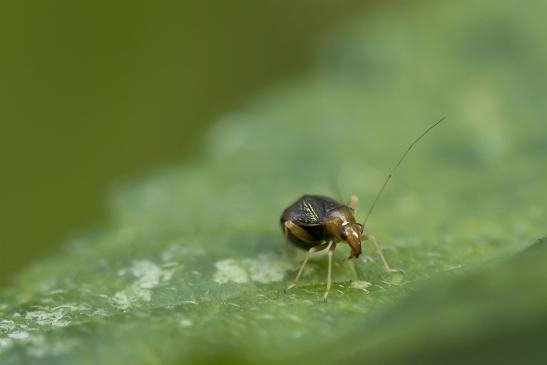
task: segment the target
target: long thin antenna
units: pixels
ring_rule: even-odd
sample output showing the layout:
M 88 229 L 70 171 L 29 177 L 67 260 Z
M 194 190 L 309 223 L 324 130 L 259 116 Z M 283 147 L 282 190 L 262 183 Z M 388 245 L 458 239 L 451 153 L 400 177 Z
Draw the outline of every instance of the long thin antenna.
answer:
M 366 228 L 366 224 L 380 197 L 385 189 L 386 186 L 391 179 L 395 171 L 401 164 L 407 155 L 411 150 L 427 133 L 438 125 L 446 119 L 446 117 L 442 117 L 442 118 L 433 124 L 428 128 L 416 139 L 412 142 L 408 148 L 403 154 L 396 164 L 391 170 L 376 196 L 367 214 L 363 223 L 363 230 L 365 226 Z

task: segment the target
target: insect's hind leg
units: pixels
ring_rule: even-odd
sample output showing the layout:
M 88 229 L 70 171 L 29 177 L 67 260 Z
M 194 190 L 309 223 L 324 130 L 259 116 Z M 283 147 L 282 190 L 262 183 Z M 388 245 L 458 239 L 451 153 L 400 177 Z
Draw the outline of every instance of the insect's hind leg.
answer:
M 383 263 L 385 271 L 388 272 L 396 272 L 401 273 L 404 271 L 403 270 L 395 268 L 391 268 L 388 263 L 384 256 L 382 251 L 375 237 L 371 235 L 367 235 L 365 239 L 366 239 L 372 242 L 375 247 L 375 248 Z
M 296 286 L 297 282 L 299 279 L 312 253 L 318 252 L 323 250 L 327 248 L 331 245 L 332 241 L 331 243 L 326 243 L 315 246 L 310 249 L 309 249 L 303 262 L 294 280 L 285 290 L 285 292 Z
M 299 226 L 292 221 L 291 220 L 287 220 L 284 224 L 284 230 L 285 240 L 288 241 L 288 234 L 289 232 L 296 237 L 301 240 L 307 242 L 314 242 L 314 237 L 304 229 Z

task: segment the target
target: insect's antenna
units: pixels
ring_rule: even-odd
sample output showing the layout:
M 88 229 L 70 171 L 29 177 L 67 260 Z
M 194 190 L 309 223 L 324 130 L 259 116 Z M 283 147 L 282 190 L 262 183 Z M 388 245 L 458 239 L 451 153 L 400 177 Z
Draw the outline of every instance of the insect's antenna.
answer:
M 386 178 L 384 182 L 376 196 L 367 214 L 363 223 L 363 228 L 366 227 L 366 224 L 379 199 L 388 183 L 391 179 L 395 171 L 401 164 L 413 147 L 430 131 L 446 119 L 446 117 L 442 117 L 442 118 L 433 124 L 428 128 L 417 138 L 412 142 L 408 148 L 403 154 L 396 164 L 392 169 Z

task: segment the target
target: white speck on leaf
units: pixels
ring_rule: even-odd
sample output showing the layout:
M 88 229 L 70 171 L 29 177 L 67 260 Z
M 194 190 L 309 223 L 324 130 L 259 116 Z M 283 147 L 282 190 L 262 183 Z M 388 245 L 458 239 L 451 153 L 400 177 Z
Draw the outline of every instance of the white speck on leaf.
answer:
M 261 283 L 277 282 L 282 281 L 287 270 L 291 268 L 288 262 L 279 259 L 272 255 L 262 254 L 256 259 L 244 259 L 243 261 L 244 265 L 250 273 L 252 280 Z
M 123 292 L 118 292 L 114 295 L 112 299 L 116 306 L 120 308 L 121 309 L 127 309 L 131 304 L 131 299 L 126 293 L 122 291 Z
M 184 304 L 190 304 L 196 305 L 200 304 L 196 301 L 192 300 L 187 300 L 180 302 Z
M 1 320 L 0 323 L 0 331 L 5 332 L 12 331 L 15 327 L 15 322 L 14 322 L 10 320 Z
M 9 338 L 0 338 L 0 350 L 2 350 L 7 348 L 11 346 L 13 342 L 13 340 Z
M 250 280 L 264 284 L 272 282 L 278 282 L 284 279 L 286 271 L 292 268 L 290 264 L 284 260 L 278 258 L 272 254 L 261 254 L 256 258 L 245 258 L 241 260 L 233 259 L 232 258 L 219 261 L 215 263 L 216 271 L 213 277 L 214 282 L 221 284 L 231 281 L 237 283 L 246 283 Z
M 128 289 L 119 291 L 113 296 L 112 300 L 117 307 L 121 309 L 126 309 L 130 307 L 132 303 L 139 299 L 145 301 L 150 301 L 152 298 L 152 289 L 158 286 L 161 282 L 170 280 L 175 272 L 174 269 L 166 270 L 162 270 L 159 266 L 152 262 L 147 260 L 134 261 L 131 267 L 130 271 L 136 280 L 131 285 Z
M 353 281 L 350 286 L 351 288 L 363 290 L 363 291 L 368 292 L 367 288 L 371 287 L 373 285 L 369 282 L 365 281 Z
M 139 298 L 143 299 L 145 301 L 150 301 L 152 296 L 152 289 L 160 283 L 160 280 L 166 280 L 170 279 L 172 275 L 165 272 L 157 265 L 150 261 L 146 260 L 142 260 L 134 262 L 131 270 L 133 274 L 137 279 L 132 286 L 132 288 Z
M 59 294 L 63 294 L 67 293 L 67 290 L 63 289 L 54 289 L 47 293 L 46 294 L 46 295 L 51 296 L 57 295 Z
M 226 283 L 230 281 L 237 283 L 248 283 L 249 279 L 247 272 L 241 267 L 237 260 L 233 259 L 225 259 L 215 263 L 216 271 L 213 277 L 214 281 L 220 284 Z
M 57 349 L 43 343 L 43 336 L 32 333 L 40 327 L 51 328 L 67 327 L 71 322 L 71 313 L 91 310 L 89 304 L 68 303 L 53 307 L 35 307 L 36 310 L 26 312 L 22 315 L 19 313 L 15 313 L 11 316 L 25 321 L 20 323 L 6 319 L 0 320 L 0 331 L 3 332 L 5 337 L 0 338 L 0 350 L 5 350 L 9 348 L 18 341 L 22 341 L 27 345 L 28 353 L 32 356 L 53 353 L 57 353 Z
M 12 339 L 19 340 L 25 339 L 29 337 L 29 333 L 25 331 L 16 331 L 11 333 L 10 334 L 9 332 L 8 337 Z
M 100 308 L 92 312 L 92 316 L 95 317 L 103 317 L 107 316 L 107 312 L 104 309 Z
M 181 319 L 179 323 L 180 323 L 181 327 L 188 327 L 192 326 L 193 322 L 189 319 L 184 318 L 182 319 Z
M 65 316 L 71 309 L 64 307 L 57 307 L 52 309 L 32 311 L 26 312 L 25 317 L 26 320 L 31 321 L 39 326 L 65 327 L 70 324 L 70 319 Z
M 132 271 L 133 275 L 138 279 L 135 285 L 141 288 L 146 289 L 150 289 L 158 285 L 161 277 L 163 273 L 161 269 L 155 264 L 147 260 L 140 261 L 133 262 Z

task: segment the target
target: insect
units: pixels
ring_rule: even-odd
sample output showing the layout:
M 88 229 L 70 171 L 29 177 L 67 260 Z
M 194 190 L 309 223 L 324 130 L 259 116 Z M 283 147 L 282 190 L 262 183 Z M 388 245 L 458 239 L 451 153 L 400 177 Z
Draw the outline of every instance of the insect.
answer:
M 371 241 L 387 272 L 400 272 L 401 270 L 390 267 L 383 254 L 381 249 L 374 236 L 367 234 L 365 230 L 367 221 L 395 171 L 401 164 L 413 147 L 430 131 L 446 119 L 443 117 L 428 128 L 417 138 L 412 142 L 389 173 L 381 186 L 366 215 L 363 223 L 357 222 L 355 215 L 358 199 L 356 195 L 352 196 L 349 203 L 345 204 L 325 196 L 315 195 L 304 195 L 283 211 L 280 221 L 286 240 L 290 242 L 299 248 L 307 250 L 307 254 L 293 282 L 285 290 L 295 287 L 311 255 L 316 252 L 328 250 L 328 269 L 326 289 L 322 299 L 326 301 L 331 287 L 332 260 L 337 244 L 344 243 L 350 246 L 351 252 L 347 260 L 359 257 L 362 251 L 361 247 L 362 241 Z

